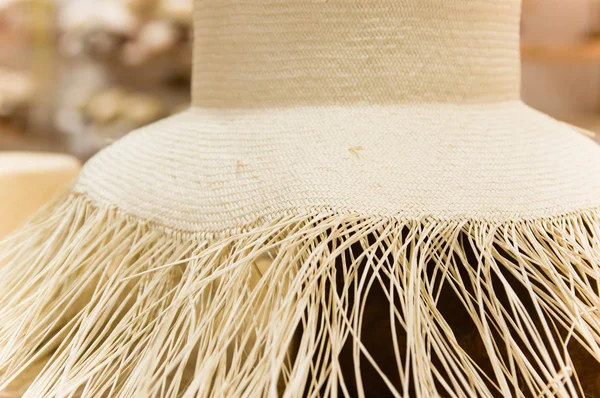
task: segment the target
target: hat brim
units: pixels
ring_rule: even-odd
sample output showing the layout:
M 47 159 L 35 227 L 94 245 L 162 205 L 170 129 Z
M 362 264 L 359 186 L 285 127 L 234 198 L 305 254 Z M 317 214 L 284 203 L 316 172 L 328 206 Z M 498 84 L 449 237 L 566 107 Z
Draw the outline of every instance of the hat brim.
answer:
M 84 169 L 76 190 L 100 202 L 112 204 L 143 219 L 156 221 L 168 227 L 189 231 L 219 231 L 239 227 L 286 212 L 302 212 L 315 208 L 416 219 L 422 218 L 507 220 L 543 218 L 600 206 L 600 147 L 572 126 L 559 122 L 518 101 L 479 105 L 420 104 L 397 106 L 368 106 L 261 109 L 207 109 L 195 108 L 136 131 L 92 159 Z

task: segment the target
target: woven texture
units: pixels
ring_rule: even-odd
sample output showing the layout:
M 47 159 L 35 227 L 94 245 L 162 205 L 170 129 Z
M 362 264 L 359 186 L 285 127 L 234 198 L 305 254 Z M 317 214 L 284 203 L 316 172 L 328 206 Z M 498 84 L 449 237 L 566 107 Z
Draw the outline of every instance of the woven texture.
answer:
M 350 0 L 249 0 L 227 1 L 207 0 L 196 3 L 194 105 L 189 111 L 135 132 L 89 162 L 76 189 L 101 203 L 114 204 L 129 213 L 180 230 L 211 233 L 241 228 L 284 213 L 300 213 L 320 208 L 414 219 L 429 217 L 444 219 L 474 218 L 498 221 L 549 217 L 600 206 L 600 149 L 572 129 L 523 105 L 519 99 L 519 1 L 473 0 Z
M 385 104 L 407 102 L 475 103 L 519 99 L 519 0 L 235 0 L 202 0 L 196 9 L 194 101 L 196 105 L 207 107 L 251 107 L 361 103 Z
M 109 203 L 147 220 L 153 220 L 171 228 L 197 232 L 215 232 L 246 227 L 266 218 L 272 218 L 284 213 L 305 212 L 315 207 L 351 212 L 415 219 L 427 218 L 450 219 L 470 218 L 500 221 L 551 217 L 600 205 L 600 148 L 570 126 L 558 122 L 518 102 L 465 107 L 461 106 L 295 108 L 256 111 L 214 110 L 194 109 L 132 134 L 95 158 L 86 166 L 77 189 L 101 203 Z
M 600 148 L 578 131 L 530 108 L 519 100 L 518 20 L 519 0 L 196 0 L 196 50 L 193 107 L 184 113 L 136 131 L 88 162 L 73 193 L 0 244 L 0 396 L 45 397 L 289 397 L 458 397 L 581 397 L 598 391 L 600 354 Z

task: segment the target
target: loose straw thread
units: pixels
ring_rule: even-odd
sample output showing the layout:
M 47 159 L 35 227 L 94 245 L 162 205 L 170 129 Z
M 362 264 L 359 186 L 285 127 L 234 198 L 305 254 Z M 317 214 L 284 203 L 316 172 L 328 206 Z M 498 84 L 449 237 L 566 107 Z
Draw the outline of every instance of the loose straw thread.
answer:
M 331 212 L 283 215 L 250 229 L 212 239 L 170 231 L 150 223 L 137 221 L 113 208 L 97 206 L 81 195 L 73 195 L 0 245 L 0 395 L 32 397 L 276 397 L 367 396 L 371 383 L 363 379 L 365 370 L 371 368 L 394 397 L 578 396 L 582 389 L 566 347 L 572 339 L 598 361 L 600 357 L 600 325 L 598 285 L 600 270 L 600 211 L 593 210 L 547 219 L 501 223 L 474 220 L 407 220 Z M 368 298 L 377 290 L 382 290 L 395 372 L 385 370 L 365 341 L 370 326 Z M 454 314 L 442 309 L 449 294 L 457 300 L 475 330 L 472 345 L 452 325 Z M 350 348 L 350 371 L 342 358 Z

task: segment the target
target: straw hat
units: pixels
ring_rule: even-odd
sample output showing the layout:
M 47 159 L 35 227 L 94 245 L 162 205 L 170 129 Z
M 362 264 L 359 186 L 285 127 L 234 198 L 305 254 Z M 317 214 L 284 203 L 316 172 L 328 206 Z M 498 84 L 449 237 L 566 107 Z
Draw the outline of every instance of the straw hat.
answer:
M 519 0 L 473 0 L 197 0 L 193 105 L 188 111 L 132 133 L 88 162 L 71 194 L 0 245 L 0 391 L 25 391 L 25 397 L 107 396 L 136 397 L 383 396 L 410 397 L 577 396 L 593 389 L 600 352 L 600 148 L 577 130 L 536 111 L 519 101 Z

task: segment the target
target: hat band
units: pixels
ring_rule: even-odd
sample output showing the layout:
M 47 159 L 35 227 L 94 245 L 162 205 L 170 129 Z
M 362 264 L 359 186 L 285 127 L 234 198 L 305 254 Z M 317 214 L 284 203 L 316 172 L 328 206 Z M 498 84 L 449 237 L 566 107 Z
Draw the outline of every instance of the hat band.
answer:
M 205 107 L 268 107 L 272 106 L 419 103 L 484 103 L 518 99 L 520 89 L 519 42 L 520 0 L 462 0 L 458 1 L 412 0 L 196 0 L 195 20 L 194 105 Z

